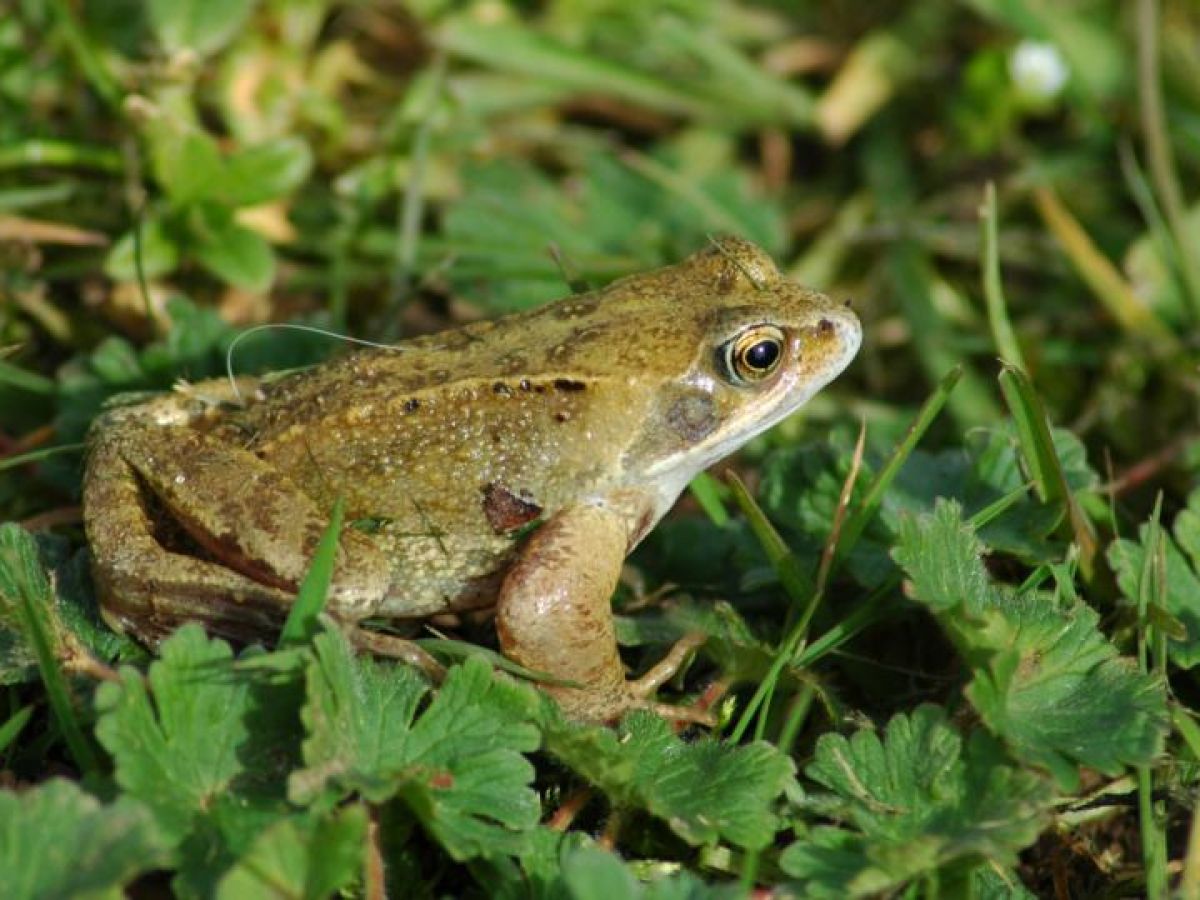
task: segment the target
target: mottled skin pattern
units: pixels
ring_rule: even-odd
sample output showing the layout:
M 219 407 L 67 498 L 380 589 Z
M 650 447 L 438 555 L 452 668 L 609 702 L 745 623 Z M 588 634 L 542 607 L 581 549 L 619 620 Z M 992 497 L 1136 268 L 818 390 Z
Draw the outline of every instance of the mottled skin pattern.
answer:
M 279 626 L 339 494 L 359 527 L 345 530 L 327 608 L 348 624 L 369 617 L 414 618 L 440 612 L 495 606 L 501 650 L 521 664 L 582 685 L 547 689 L 577 718 L 607 719 L 646 701 L 663 672 L 638 685 L 625 683 L 608 603 L 624 558 L 666 511 L 694 475 L 792 412 L 843 369 L 858 349 L 862 331 L 852 311 L 782 278 L 768 257 L 750 243 L 726 238 L 680 263 L 521 314 L 353 355 L 300 373 L 230 383 L 216 380 L 104 415 L 93 429 L 84 488 L 85 519 L 103 611 L 112 624 L 153 643 L 185 619 L 199 619 L 214 630 L 243 638 Z M 777 366 L 759 380 L 742 381 L 731 370 L 727 348 L 767 326 L 779 337 Z

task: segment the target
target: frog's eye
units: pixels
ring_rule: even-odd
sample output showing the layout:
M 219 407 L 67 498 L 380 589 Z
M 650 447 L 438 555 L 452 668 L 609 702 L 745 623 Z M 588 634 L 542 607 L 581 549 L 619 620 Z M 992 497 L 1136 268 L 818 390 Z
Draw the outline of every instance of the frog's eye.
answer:
M 783 356 L 784 336 L 782 330 L 770 325 L 759 325 L 747 329 L 723 345 L 719 352 L 724 375 L 734 384 L 743 385 L 763 380 L 776 370 Z

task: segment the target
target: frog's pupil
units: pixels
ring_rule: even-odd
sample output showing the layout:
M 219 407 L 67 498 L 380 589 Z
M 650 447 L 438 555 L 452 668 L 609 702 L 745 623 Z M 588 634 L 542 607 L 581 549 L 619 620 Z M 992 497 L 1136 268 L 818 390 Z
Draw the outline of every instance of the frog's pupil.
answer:
M 747 365 L 755 370 L 764 371 L 772 367 L 779 358 L 780 349 L 778 343 L 774 341 L 764 340 L 753 345 L 747 350 L 744 358 Z

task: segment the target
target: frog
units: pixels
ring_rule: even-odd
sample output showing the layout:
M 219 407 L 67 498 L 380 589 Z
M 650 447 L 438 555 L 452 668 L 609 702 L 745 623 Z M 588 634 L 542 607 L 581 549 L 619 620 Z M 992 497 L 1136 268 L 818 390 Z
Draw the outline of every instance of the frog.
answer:
M 380 347 L 361 349 L 313 367 L 283 373 L 201 381 L 103 412 L 89 431 L 83 488 L 83 515 L 97 595 L 105 622 L 153 648 L 184 622 L 198 621 L 212 633 L 250 642 L 280 629 L 338 501 L 351 525 L 339 533 L 325 613 L 344 628 L 376 634 L 375 624 L 398 625 L 454 615 L 491 616 L 502 656 L 542 678 L 538 685 L 574 720 L 611 723 L 633 708 L 663 709 L 654 696 L 699 642 L 689 635 L 640 678 L 629 678 L 619 652 L 611 601 L 626 559 L 695 477 L 798 409 L 852 362 L 863 338 L 860 321 L 850 306 L 784 277 L 768 253 L 743 238 L 723 237 L 681 261 L 541 306 Z

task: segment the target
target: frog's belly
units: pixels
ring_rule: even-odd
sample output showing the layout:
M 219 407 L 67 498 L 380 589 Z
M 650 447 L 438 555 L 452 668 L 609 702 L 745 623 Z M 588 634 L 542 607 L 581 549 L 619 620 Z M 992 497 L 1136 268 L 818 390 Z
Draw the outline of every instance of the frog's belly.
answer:
M 445 612 L 485 608 L 495 603 L 501 581 L 517 554 L 517 543 L 512 537 L 482 534 L 416 534 L 385 525 L 373 538 L 392 562 L 392 580 L 387 593 L 376 610 L 377 615 L 384 618 L 414 618 Z

